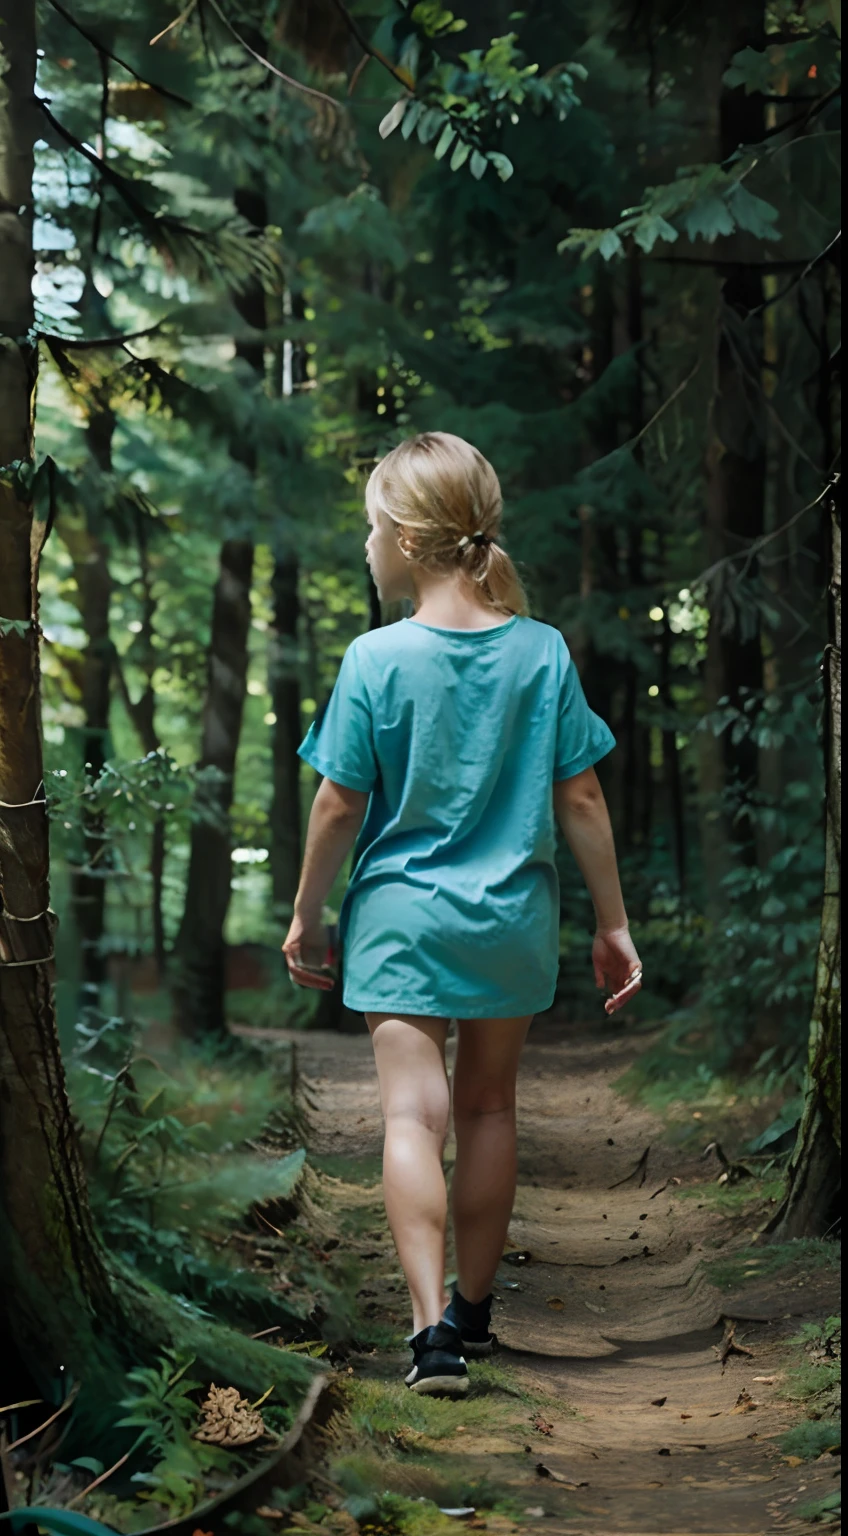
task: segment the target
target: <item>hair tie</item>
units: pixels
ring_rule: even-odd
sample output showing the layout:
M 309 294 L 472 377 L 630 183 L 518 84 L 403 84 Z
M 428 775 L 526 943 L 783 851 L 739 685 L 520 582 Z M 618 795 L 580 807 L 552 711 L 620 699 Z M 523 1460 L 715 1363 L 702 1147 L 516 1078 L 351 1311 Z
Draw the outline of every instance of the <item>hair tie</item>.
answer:
M 491 537 L 481 530 L 478 530 L 470 536 L 464 536 L 459 542 L 458 547 L 460 550 L 470 543 L 480 548 L 486 547 L 493 542 Z

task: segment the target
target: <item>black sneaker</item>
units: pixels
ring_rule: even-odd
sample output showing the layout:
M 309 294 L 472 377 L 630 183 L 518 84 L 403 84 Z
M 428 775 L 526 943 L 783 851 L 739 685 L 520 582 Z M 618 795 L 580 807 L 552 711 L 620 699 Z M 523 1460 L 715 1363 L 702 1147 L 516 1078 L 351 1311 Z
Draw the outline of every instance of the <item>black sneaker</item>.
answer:
M 442 1321 L 453 1326 L 460 1332 L 463 1351 L 470 1358 L 480 1358 L 492 1354 L 498 1345 L 497 1336 L 490 1331 L 492 1295 L 477 1303 L 470 1303 L 454 1288 L 451 1300 L 443 1315 Z
M 462 1342 L 459 1332 L 452 1324 L 443 1322 L 428 1326 L 412 1337 L 413 1367 L 404 1380 L 413 1391 L 435 1395 L 462 1396 L 468 1389 L 468 1371 L 462 1352 Z

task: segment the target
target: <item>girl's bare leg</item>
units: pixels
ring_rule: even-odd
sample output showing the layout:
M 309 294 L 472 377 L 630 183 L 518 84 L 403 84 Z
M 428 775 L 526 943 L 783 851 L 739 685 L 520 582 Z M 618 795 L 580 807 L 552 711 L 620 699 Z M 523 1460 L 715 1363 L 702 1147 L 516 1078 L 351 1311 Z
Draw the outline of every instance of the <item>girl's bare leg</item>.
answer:
M 388 1221 L 412 1298 L 414 1333 L 439 1321 L 444 1305 L 445 1236 L 447 1201 L 442 1159 L 448 1124 L 450 1099 L 444 1053 L 449 1020 L 380 1013 L 366 1015 L 375 1054 L 385 1126 L 383 1165 L 383 1188 Z
M 502 1255 L 515 1195 L 516 1177 L 516 1141 L 515 1092 L 519 1057 L 533 1016 L 507 1019 L 470 1019 L 458 1021 L 459 1039 L 453 1082 L 453 1111 L 457 1150 L 452 1183 L 452 1206 L 459 1292 L 469 1302 L 478 1302 L 488 1296 Z

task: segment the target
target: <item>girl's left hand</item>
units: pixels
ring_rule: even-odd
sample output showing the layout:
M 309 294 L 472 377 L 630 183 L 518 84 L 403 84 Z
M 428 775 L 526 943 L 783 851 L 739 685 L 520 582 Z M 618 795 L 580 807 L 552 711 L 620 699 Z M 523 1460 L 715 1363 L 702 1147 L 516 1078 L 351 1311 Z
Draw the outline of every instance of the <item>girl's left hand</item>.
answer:
M 327 926 L 319 921 L 306 924 L 297 914 L 293 919 L 282 948 L 292 981 L 299 985 L 321 990 L 331 990 L 335 983 L 330 966 L 332 959 Z

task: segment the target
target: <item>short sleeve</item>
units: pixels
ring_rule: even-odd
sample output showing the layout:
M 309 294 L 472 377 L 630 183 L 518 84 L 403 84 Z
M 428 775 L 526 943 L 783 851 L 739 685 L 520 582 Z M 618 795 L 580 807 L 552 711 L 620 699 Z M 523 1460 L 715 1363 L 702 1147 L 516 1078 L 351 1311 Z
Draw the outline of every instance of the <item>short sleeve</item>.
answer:
M 312 724 L 298 751 L 299 756 L 324 776 L 345 787 L 367 793 L 372 791 L 379 777 L 374 745 L 371 705 L 354 644 L 346 653 L 328 703 L 318 720 Z
M 611 751 L 615 745 L 615 738 L 606 723 L 589 708 L 577 670 L 563 642 L 565 654 L 565 670 L 560 687 L 554 777 L 555 781 L 571 778 L 592 766 Z

